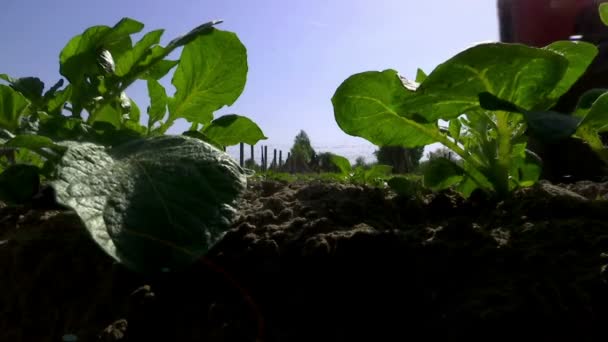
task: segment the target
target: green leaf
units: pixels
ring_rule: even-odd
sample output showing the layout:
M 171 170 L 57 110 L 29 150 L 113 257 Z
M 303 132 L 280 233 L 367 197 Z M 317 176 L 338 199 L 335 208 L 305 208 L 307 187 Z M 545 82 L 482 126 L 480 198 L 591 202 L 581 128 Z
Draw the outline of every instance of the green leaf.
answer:
M 64 152 L 66 148 L 53 142 L 50 138 L 44 136 L 29 134 L 25 134 L 23 135 L 19 135 L 7 141 L 3 146 L 7 147 L 20 148 L 26 148 L 36 152 L 44 148 L 48 148 L 55 151 L 60 153 Z
M 225 146 L 216 141 L 215 141 L 203 133 L 199 131 L 193 130 L 189 130 L 184 132 L 183 131 L 182 135 L 198 139 L 207 143 L 215 147 L 220 150 L 224 151 L 225 147 Z
M 58 166 L 58 179 L 52 183 L 59 203 L 73 208 L 80 217 L 93 238 L 110 256 L 134 270 L 144 272 L 161 272 L 164 267 L 172 271 L 184 269 L 204 255 L 223 235 L 230 227 L 236 212 L 236 201 L 246 186 L 246 177 L 243 169 L 227 154 L 197 139 L 181 136 L 164 136 L 134 141 L 116 148 L 108 149 L 94 144 L 66 142 L 68 150 Z
M 371 71 L 352 75 L 339 86 L 332 98 L 335 118 L 340 128 L 349 135 L 358 136 L 368 140 L 376 145 L 385 146 L 417 147 L 437 142 L 440 133 L 435 123 L 425 124 L 418 121 L 415 113 L 404 108 L 411 99 L 415 97 L 415 93 L 406 89 L 395 70 L 386 70 L 382 72 Z
M 448 159 L 444 158 L 434 158 L 429 161 L 424 173 L 423 182 L 425 187 L 436 191 L 445 189 L 462 181 L 466 171 L 460 166 Z
M 79 140 L 84 136 L 88 135 L 90 126 L 85 125 L 82 120 L 78 118 L 73 118 L 59 115 L 57 116 L 50 116 L 42 119 L 39 127 L 38 134 L 44 136 L 51 138 L 55 141 L 68 140 Z
M 418 83 L 422 83 L 427 77 L 427 75 L 422 69 L 418 68 L 417 71 L 416 77 L 415 81 Z
M 337 167 L 338 167 L 343 175 L 347 175 L 352 171 L 352 167 L 349 160 L 343 156 L 335 155 L 332 154 L 330 157 L 330 161 Z
M 417 194 L 420 190 L 421 186 L 419 182 L 409 179 L 405 177 L 395 176 L 397 177 L 393 177 L 387 182 L 389 187 L 396 193 L 401 196 L 413 196 Z
M 526 143 L 522 143 L 520 144 L 513 144 L 512 150 L 511 165 L 512 169 L 510 173 L 515 181 L 517 187 L 529 187 L 536 183 L 540 177 L 542 169 L 540 160 L 526 149 Z
M 606 3 L 601 3 L 599 6 L 599 11 L 600 17 L 604 25 L 608 25 L 608 4 Z
M 156 122 L 160 121 L 165 117 L 167 104 L 167 95 L 164 87 L 157 81 L 153 79 L 147 81 L 148 92 L 150 99 L 150 106 L 147 113 L 149 117 L 148 123 L 148 127 L 151 128 Z
M 581 119 L 585 117 L 595 101 L 603 94 L 608 93 L 608 89 L 595 88 L 586 91 L 579 99 L 575 110 L 573 116 L 579 117 Z
M 184 118 L 192 122 L 207 124 L 213 119 L 213 112 L 227 105 L 231 105 L 238 99 L 244 88 L 248 71 L 246 49 L 234 33 L 212 29 L 209 33 L 198 37 L 183 48 L 179 64 L 173 76 L 172 84 L 176 87 L 175 101 L 169 108 L 172 118 Z
M 575 83 L 584 73 L 598 54 L 598 50 L 595 45 L 587 42 L 577 41 L 557 41 L 543 48 L 558 53 L 565 57 L 568 61 L 569 65 L 560 83 L 554 88 L 548 98 L 555 100 L 551 103 L 553 104 L 572 87 Z
M 0 198 L 1 200 L 16 204 L 22 204 L 31 200 L 36 193 L 38 193 L 40 185 L 39 172 L 39 168 L 33 165 L 21 164 L 16 164 L 9 167 L 0 174 Z
M 37 103 L 41 101 L 44 87 L 44 83 L 38 78 L 34 77 L 25 77 L 12 80 L 10 83 L 13 88 L 14 89 L 24 95 L 30 102 Z
M 93 26 L 84 31 L 84 33 L 73 37 L 63 49 L 60 54 L 60 73 L 65 77 L 73 84 L 79 83 L 85 78 L 85 74 L 95 74 L 97 69 L 97 51 L 99 43 L 103 38 L 111 29 L 106 26 Z
M 19 126 L 21 116 L 23 112 L 27 107 L 29 103 L 24 96 L 10 87 L 5 85 L 0 85 L 0 127 L 5 128 L 12 132 L 14 132 Z
M 365 171 L 365 175 L 364 175 L 366 182 L 369 181 L 373 180 L 377 178 L 385 177 L 390 175 L 392 171 L 393 167 L 389 165 L 388 165 L 377 164 L 372 166 L 369 170 Z
M 68 85 L 67 87 L 60 91 L 55 92 L 54 96 L 49 99 L 47 103 L 47 110 L 48 114 L 55 115 L 61 115 L 64 106 L 67 101 L 71 98 L 72 92 L 72 86 Z
M 452 119 L 454 120 L 450 120 L 448 128 L 449 135 L 457 142 L 459 141 L 461 133 L 462 127 L 462 123 L 461 121 L 457 119 Z
M 545 108 L 553 91 L 561 82 L 568 68 L 568 60 L 560 54 L 551 51 L 518 44 L 486 43 L 469 48 L 436 67 L 416 91 L 420 95 L 410 101 L 407 107 L 409 112 L 418 112 L 429 121 L 440 119 L 447 120 L 479 108 L 479 93 L 487 92 L 527 110 L 531 110 L 541 106 Z
M 141 115 L 141 111 L 139 107 L 136 103 L 132 98 L 128 97 L 129 103 L 129 109 L 130 107 L 128 118 L 129 116 L 129 120 L 135 122 L 139 122 L 140 120 Z
M 96 122 L 104 122 L 112 124 L 116 129 L 120 128 L 122 115 L 112 104 L 106 104 L 94 112 L 94 115 L 91 115 L 87 121 L 88 124 L 92 124 Z
M 214 120 L 201 131 L 211 139 L 225 146 L 231 146 L 243 142 L 250 145 L 254 145 L 261 140 L 267 139 L 258 125 L 248 118 L 246 117 L 234 114 L 228 114 L 220 117 Z
M 130 72 L 132 67 L 135 65 L 150 52 L 151 47 L 159 43 L 164 30 L 160 29 L 160 30 L 151 31 L 144 35 L 141 40 L 137 42 L 133 48 L 122 55 L 116 62 L 116 75 L 121 77 Z
M 109 54 L 115 59 L 122 58 L 123 54 L 131 49 L 131 42 L 130 35 L 139 32 L 143 29 L 143 24 L 129 18 L 122 18 L 115 26 L 111 28 L 107 26 L 94 26 L 87 29 L 81 34 L 72 38 L 60 53 L 60 73 L 68 79 L 71 83 L 76 85 L 83 82 L 87 76 L 91 76 L 99 74 L 98 60 L 103 50 L 108 50 Z
M 178 47 L 188 44 L 193 41 L 200 36 L 205 35 L 213 31 L 213 27 L 218 24 L 222 23 L 222 20 L 216 20 L 209 22 L 205 23 L 197 27 L 186 34 L 182 36 L 178 37 L 173 40 L 167 45 L 166 49 L 171 51 Z
M 594 130 L 601 130 L 608 125 L 608 93 L 604 93 L 595 100 L 589 110 L 580 122 L 580 126 L 585 126 L 589 127 Z
M 9 83 L 13 83 L 14 81 L 14 79 L 8 75 L 6 74 L 0 74 L 0 79 L 1 79 Z
M 149 68 L 149 70 L 143 74 L 141 78 L 147 80 L 159 80 L 165 76 L 169 71 L 179 64 L 179 60 L 161 60 Z

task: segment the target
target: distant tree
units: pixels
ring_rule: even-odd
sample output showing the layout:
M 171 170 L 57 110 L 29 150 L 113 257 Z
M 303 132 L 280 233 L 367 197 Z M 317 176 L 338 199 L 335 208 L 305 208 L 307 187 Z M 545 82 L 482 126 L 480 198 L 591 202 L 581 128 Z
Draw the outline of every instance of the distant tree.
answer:
M 246 159 L 244 162 L 244 167 L 250 169 L 258 171 L 260 170 L 260 166 L 254 160 L 250 158 L 251 159 Z
M 315 153 L 309 165 L 314 171 L 319 172 L 340 172 L 339 168 L 332 162 L 331 157 L 336 154 L 329 152 L 323 152 L 321 153 Z
M 456 153 L 449 149 L 445 147 L 441 147 L 433 151 L 429 151 L 427 154 L 427 158 L 430 160 L 438 158 L 443 158 L 451 160 L 456 162 L 461 159 L 460 158 Z
M 412 172 L 416 169 L 423 154 L 424 147 L 408 148 L 397 146 L 382 146 L 380 149 L 374 152 L 379 164 L 392 165 L 394 173 L 408 173 Z
M 354 168 L 360 167 L 366 169 L 370 167 L 366 162 L 364 157 L 362 156 L 358 156 L 355 160 Z
M 312 166 L 319 163 L 317 162 L 318 157 L 312 146 L 309 138 L 305 131 L 302 130 L 295 136 L 294 143 L 290 151 L 290 157 L 286 161 L 284 169 L 290 172 L 308 172 L 312 171 Z

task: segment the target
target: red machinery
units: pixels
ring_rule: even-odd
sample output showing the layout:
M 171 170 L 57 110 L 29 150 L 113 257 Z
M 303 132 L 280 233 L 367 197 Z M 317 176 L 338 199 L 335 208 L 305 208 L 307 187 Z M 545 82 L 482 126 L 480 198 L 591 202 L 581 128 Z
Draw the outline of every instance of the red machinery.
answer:
M 581 40 L 596 44 L 599 49 L 599 54 L 583 76 L 560 100 L 552 110 L 570 114 L 575 108 L 581 94 L 592 88 L 608 88 L 608 27 L 603 24 L 599 16 L 599 4 L 608 0 L 497 0 L 500 35 L 500 41 L 508 43 L 520 43 L 541 48 L 557 40 Z M 543 161 L 543 178 L 556 182 L 567 182 L 581 180 L 605 180 L 606 172 L 602 161 L 580 140 L 571 138 L 551 145 L 540 142 L 531 137 L 528 143 L 528 148 L 538 154 Z M 608 139 L 603 139 L 606 144 Z

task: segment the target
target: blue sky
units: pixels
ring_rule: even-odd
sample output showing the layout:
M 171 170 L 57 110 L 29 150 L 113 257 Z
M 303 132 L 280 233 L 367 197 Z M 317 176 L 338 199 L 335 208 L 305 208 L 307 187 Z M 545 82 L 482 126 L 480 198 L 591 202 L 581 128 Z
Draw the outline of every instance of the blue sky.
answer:
M 403 0 L 181 0 L 109 0 L 101 1 L 79 0 L 3 0 L 0 15 L 0 34 L 2 45 L 0 56 L 0 72 L 16 77 L 37 76 L 49 85 L 59 80 L 58 54 L 71 37 L 94 25 L 113 25 L 123 17 L 130 17 L 146 24 L 144 32 L 164 27 L 163 45 L 200 24 L 215 19 L 224 19 L 219 29 L 235 32 L 247 47 L 249 71 L 246 89 L 234 105 L 220 110 L 217 115 L 232 113 L 245 115 L 256 121 L 269 139 L 262 144 L 288 151 L 296 134 L 302 129 L 306 131 L 317 151 L 332 151 L 353 159 L 361 154 L 372 160 L 373 145 L 360 138 L 348 136 L 340 130 L 334 119 L 331 98 L 339 84 L 354 73 L 371 70 L 395 69 L 405 76 L 413 78 L 418 67 L 428 72 L 446 59 L 477 42 L 498 40 L 496 1 L 488 0 L 453 1 L 449 0 L 425 1 Z M 148 103 L 145 83 L 141 82 L 128 89 L 128 94 L 144 109 Z M 169 133 L 180 133 L 190 126 L 180 121 Z M 167 86 L 169 95 L 173 93 L 169 75 L 161 82 Z

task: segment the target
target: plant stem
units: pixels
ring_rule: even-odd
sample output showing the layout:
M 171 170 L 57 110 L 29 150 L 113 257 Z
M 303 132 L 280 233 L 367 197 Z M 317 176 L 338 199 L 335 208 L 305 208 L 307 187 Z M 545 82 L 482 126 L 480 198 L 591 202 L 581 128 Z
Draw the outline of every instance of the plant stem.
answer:
M 494 181 L 498 195 L 506 195 L 509 191 L 509 174 L 511 150 L 511 132 L 509 128 L 509 112 L 500 111 L 496 113 L 497 135 L 497 156 L 496 163 L 494 166 Z

